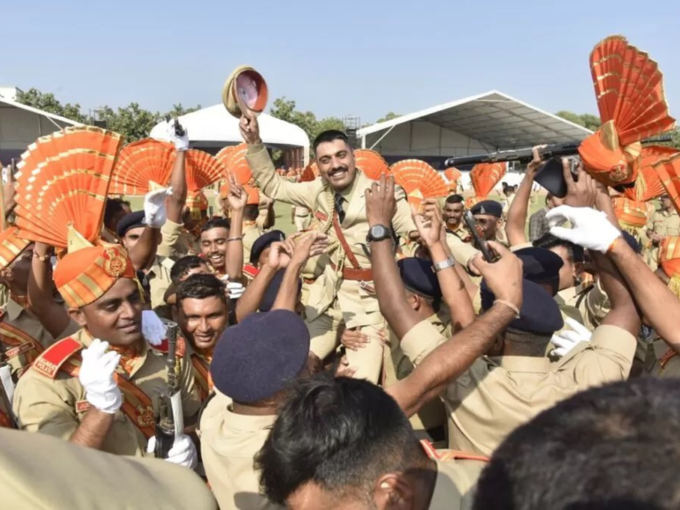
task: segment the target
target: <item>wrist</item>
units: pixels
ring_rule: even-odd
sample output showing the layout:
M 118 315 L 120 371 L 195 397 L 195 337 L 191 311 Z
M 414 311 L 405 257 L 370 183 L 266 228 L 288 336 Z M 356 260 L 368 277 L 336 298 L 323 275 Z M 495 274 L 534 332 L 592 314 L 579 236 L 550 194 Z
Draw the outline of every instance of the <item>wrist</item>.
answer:
M 449 258 L 449 254 L 446 251 L 441 241 L 441 240 L 429 246 L 428 247 L 434 263 L 441 262 Z

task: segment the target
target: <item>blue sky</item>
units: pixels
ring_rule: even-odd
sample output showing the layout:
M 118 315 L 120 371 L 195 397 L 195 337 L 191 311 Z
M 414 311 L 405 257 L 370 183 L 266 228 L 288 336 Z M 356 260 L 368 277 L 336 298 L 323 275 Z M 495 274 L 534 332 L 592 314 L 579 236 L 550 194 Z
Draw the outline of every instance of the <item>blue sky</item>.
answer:
M 588 54 L 596 42 L 608 35 L 620 33 L 657 60 L 666 77 L 665 83 L 672 114 L 680 115 L 680 2 L 583 1 L 561 2 L 517 1 L 409 1 L 404 3 L 360 1 L 328 2 L 259 0 L 257 11 L 248 3 L 225 1 L 162 2 L 121 0 L 102 2 L 33 0 L 1 3 L 3 50 L 0 54 L 0 83 L 26 89 L 34 87 L 55 93 L 61 101 L 78 102 L 86 109 L 101 105 L 122 106 L 134 101 L 149 109 L 165 111 L 179 101 L 186 106 L 219 104 L 222 83 L 234 67 L 245 62 L 261 71 L 269 83 L 271 96 L 295 99 L 299 108 L 315 112 L 319 116 L 359 115 L 365 124 L 391 111 L 404 114 L 495 88 L 551 112 L 566 109 L 581 113 L 597 113 L 588 65 Z M 649 5 L 652 13 L 644 13 L 644 5 Z

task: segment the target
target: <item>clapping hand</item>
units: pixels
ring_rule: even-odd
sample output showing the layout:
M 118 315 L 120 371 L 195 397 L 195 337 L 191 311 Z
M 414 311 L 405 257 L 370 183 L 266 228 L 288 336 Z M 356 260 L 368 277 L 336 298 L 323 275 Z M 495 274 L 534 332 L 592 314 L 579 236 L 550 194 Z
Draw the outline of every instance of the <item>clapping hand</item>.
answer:
M 370 227 L 380 225 L 388 227 L 391 226 L 394 215 L 396 211 L 396 203 L 394 183 L 394 177 L 391 175 L 387 176 L 382 174 L 379 181 L 374 182 L 365 194 L 367 219 Z

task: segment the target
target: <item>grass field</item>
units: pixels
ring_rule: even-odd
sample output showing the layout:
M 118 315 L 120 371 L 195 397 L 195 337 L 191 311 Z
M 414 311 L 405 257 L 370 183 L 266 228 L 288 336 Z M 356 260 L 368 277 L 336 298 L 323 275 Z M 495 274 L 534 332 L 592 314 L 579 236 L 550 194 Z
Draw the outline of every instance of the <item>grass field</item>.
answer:
M 282 231 L 287 235 L 295 232 L 295 226 L 292 221 L 291 211 L 293 207 L 288 204 L 277 202 L 275 206 L 276 221 L 275 228 Z M 544 194 L 540 194 L 533 199 L 530 208 L 529 216 L 544 206 Z M 141 210 L 143 207 L 143 197 L 129 197 L 128 200 L 130 201 L 133 211 Z M 218 210 L 215 206 L 214 197 L 210 196 L 210 192 L 208 192 L 208 199 L 213 208 L 214 213 Z M 488 198 L 498 201 L 502 200 L 500 195 L 492 195 Z

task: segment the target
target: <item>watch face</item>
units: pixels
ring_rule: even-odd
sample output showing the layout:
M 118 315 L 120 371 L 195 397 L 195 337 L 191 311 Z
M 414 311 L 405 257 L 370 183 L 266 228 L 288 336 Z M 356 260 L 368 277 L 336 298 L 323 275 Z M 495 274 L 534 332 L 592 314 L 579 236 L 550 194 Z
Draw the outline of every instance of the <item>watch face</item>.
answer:
M 377 225 L 372 227 L 369 231 L 369 237 L 373 240 L 380 240 L 384 239 L 388 237 L 387 229 L 381 225 Z

